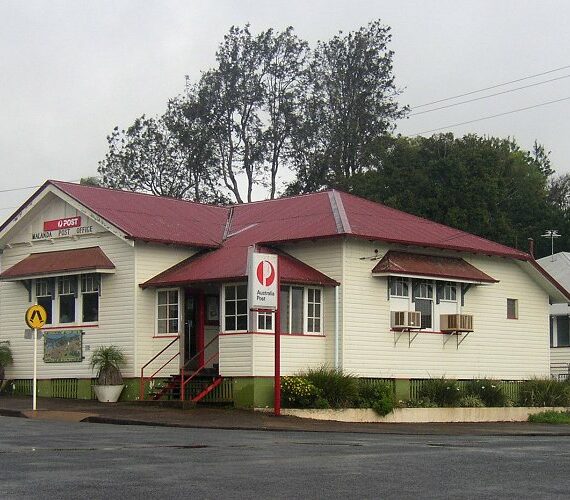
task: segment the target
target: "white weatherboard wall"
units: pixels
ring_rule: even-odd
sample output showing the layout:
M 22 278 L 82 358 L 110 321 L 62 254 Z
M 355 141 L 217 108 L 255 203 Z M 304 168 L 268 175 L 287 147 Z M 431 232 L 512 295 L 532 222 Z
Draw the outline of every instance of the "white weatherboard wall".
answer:
M 138 242 L 135 245 L 136 279 L 133 289 L 133 293 L 136 297 L 136 323 L 135 327 L 136 335 L 136 371 L 135 376 L 140 376 L 140 368 L 165 347 L 173 340 L 172 336 L 168 337 L 158 336 L 156 332 L 156 288 L 142 289 L 139 285 L 194 254 L 196 250 L 186 247 L 180 247 Z M 179 341 L 175 343 L 145 369 L 145 376 L 150 375 L 177 352 L 180 350 Z M 159 376 L 167 376 L 178 372 L 180 365 L 180 361 L 178 357 L 170 363 Z M 183 333 L 182 307 L 180 309 L 179 334 Z M 182 306 L 182 296 L 179 304 Z M 183 295 L 183 289 L 179 292 Z
M 0 257 L 1 270 L 7 269 L 32 253 L 85 248 L 99 246 L 116 267 L 114 274 L 104 274 L 102 278 L 102 293 L 100 297 L 99 318 L 98 326 L 86 328 L 69 325 L 56 329 L 61 330 L 83 330 L 83 353 L 85 358 L 82 362 L 72 363 L 43 363 L 43 341 L 38 341 L 38 379 L 58 378 L 90 378 L 94 375 L 89 366 L 92 352 L 101 345 L 116 345 L 123 349 L 127 358 L 127 364 L 122 374 L 130 377 L 134 372 L 134 327 L 130 312 L 134 309 L 134 251 L 131 245 L 92 222 L 96 226 L 97 234 L 79 236 L 76 240 L 67 237 L 53 239 L 53 243 L 48 241 L 36 241 L 30 244 L 32 228 L 41 227 L 42 221 L 79 215 L 77 211 L 54 196 L 49 203 L 44 202 L 24 219 L 11 241 L 16 244 L 11 248 L 6 248 Z M 24 339 L 24 312 L 30 304 L 27 291 L 20 282 L 0 282 L 0 340 L 9 340 L 15 363 L 7 369 L 7 378 L 31 378 L 33 374 L 33 341 Z
M 345 249 L 344 292 L 344 352 L 343 361 L 345 371 L 366 377 L 420 378 L 439 377 L 460 378 L 491 377 L 503 379 L 523 379 L 535 376 L 547 376 L 549 371 L 549 354 L 548 295 L 511 259 L 468 255 L 448 254 L 455 257 L 459 256 L 500 282 L 495 284 L 471 287 L 466 295 L 462 313 L 474 315 L 474 332 L 457 348 L 453 338 L 443 347 L 443 334 L 420 333 L 409 348 L 405 334 L 394 347 L 394 334 L 390 330 L 390 304 L 387 298 L 387 278 L 372 277 L 371 271 L 378 261 L 361 260 L 362 256 L 373 255 L 376 248 L 380 258 L 389 249 L 388 245 L 359 240 L 347 240 Z M 506 298 L 518 299 L 519 320 L 506 319 Z M 417 249 L 417 253 L 425 253 L 425 249 Z

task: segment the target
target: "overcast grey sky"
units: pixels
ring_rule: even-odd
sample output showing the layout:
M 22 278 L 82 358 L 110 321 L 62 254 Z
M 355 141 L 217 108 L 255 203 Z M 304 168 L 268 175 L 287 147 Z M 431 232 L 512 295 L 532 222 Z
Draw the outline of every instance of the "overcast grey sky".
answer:
M 103 158 L 107 149 L 106 136 L 114 126 L 127 127 L 139 114 L 155 115 L 163 112 L 167 99 L 183 90 L 185 74 L 196 80 L 201 71 L 213 65 L 216 47 L 230 26 L 250 22 L 255 32 L 271 27 L 281 29 L 292 24 L 298 35 L 313 44 L 320 39 L 327 39 L 340 30 L 351 31 L 377 18 L 392 27 L 395 75 L 398 85 L 405 89 L 401 102 L 414 106 L 570 65 L 569 3 L 563 0 L 521 1 L 478 0 L 398 1 L 371 0 L 201 1 L 92 0 L 42 1 L 0 0 L 0 192 L 0 221 L 6 219 L 34 190 L 5 191 L 40 184 L 47 178 L 73 180 L 96 174 L 97 162 Z M 523 147 L 530 148 L 536 139 L 552 151 L 553 164 L 558 173 L 570 172 L 570 143 L 567 138 L 570 99 L 550 105 L 448 129 L 458 135 L 470 132 L 516 138 Z M 491 91 L 487 94 L 556 78 L 560 80 L 460 106 L 411 117 L 399 124 L 398 131 L 408 135 L 551 101 L 570 97 L 570 80 L 569 68 Z

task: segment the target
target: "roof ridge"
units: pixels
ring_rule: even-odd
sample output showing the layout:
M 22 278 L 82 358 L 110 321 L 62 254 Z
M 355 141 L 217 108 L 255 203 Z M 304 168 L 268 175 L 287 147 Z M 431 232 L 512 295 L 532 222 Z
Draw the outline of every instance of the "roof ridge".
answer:
M 298 198 L 305 197 L 313 196 L 330 192 L 335 190 L 331 189 L 327 189 L 325 190 L 312 192 L 289 196 L 282 196 L 278 198 L 269 199 L 246 202 L 232 204 L 229 206 L 233 208 L 235 207 L 239 207 L 252 205 L 257 204 L 274 202 L 282 200 L 289 200 Z
M 173 197 L 174 196 L 158 195 L 154 194 L 108 187 L 104 186 L 97 186 L 85 185 L 78 183 L 50 179 L 46 182 L 57 187 L 61 184 L 76 186 L 88 189 L 96 189 L 121 193 L 125 193 L 140 196 L 165 199 L 177 202 L 181 202 L 190 204 L 203 206 L 212 208 L 228 210 L 230 208 L 225 206 L 216 204 L 196 201 Z

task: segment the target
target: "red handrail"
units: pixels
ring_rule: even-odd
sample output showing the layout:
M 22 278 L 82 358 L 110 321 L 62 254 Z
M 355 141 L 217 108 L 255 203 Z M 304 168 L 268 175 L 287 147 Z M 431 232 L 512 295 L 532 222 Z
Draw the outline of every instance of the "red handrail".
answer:
M 145 396 L 145 386 L 146 382 L 154 379 L 157 374 L 177 357 L 181 354 L 179 351 L 174 355 L 165 363 L 149 377 L 144 378 L 144 369 L 176 342 L 178 342 L 180 336 L 178 336 L 173 340 L 159 352 L 149 360 L 146 364 L 141 367 L 140 388 L 140 400 L 143 401 Z
M 185 397 L 185 385 L 191 380 L 195 377 L 205 368 L 207 364 L 218 356 L 219 356 L 219 351 L 215 353 L 207 360 L 185 380 L 185 371 L 187 367 L 191 362 L 205 352 L 205 351 L 215 340 L 219 338 L 219 333 L 209 341 L 206 345 L 184 364 L 180 371 L 180 399 L 183 401 Z

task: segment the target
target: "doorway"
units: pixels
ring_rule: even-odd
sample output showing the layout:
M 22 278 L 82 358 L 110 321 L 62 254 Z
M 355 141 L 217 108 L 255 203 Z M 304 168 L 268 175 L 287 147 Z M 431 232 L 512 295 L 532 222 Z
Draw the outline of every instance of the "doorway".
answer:
M 184 296 L 184 331 L 183 354 L 183 365 L 190 370 L 195 370 L 203 365 L 204 359 L 204 354 L 203 350 L 204 344 L 204 292 L 199 290 L 190 289 L 186 289 Z M 188 367 L 187 363 L 192 360 Z

